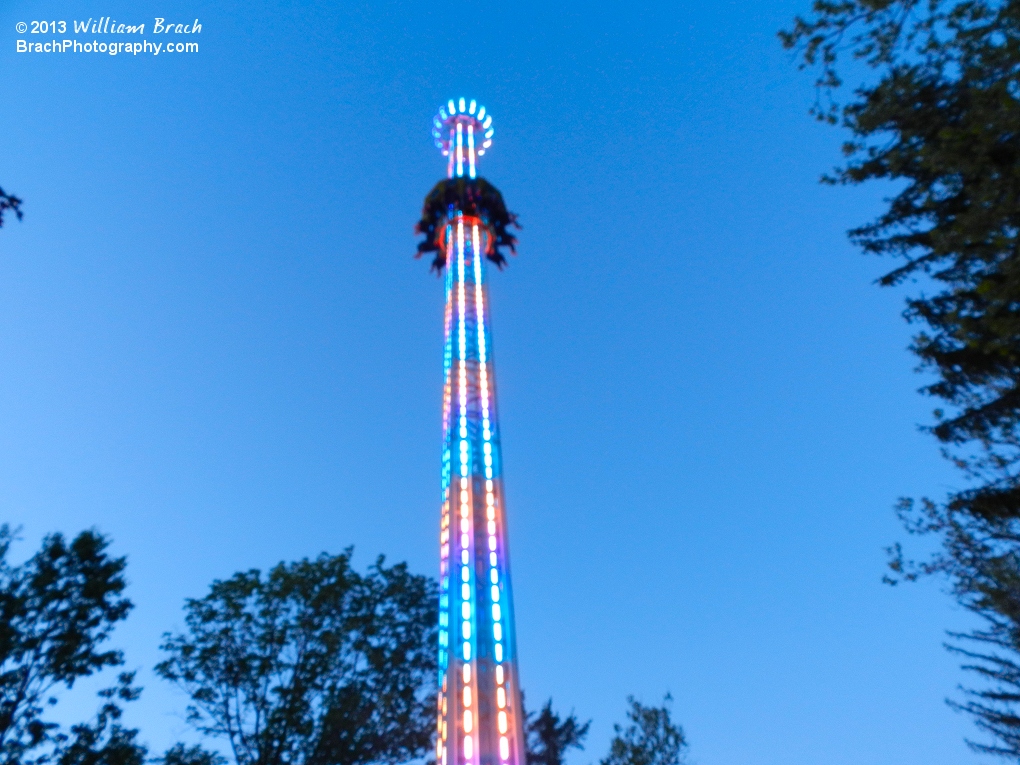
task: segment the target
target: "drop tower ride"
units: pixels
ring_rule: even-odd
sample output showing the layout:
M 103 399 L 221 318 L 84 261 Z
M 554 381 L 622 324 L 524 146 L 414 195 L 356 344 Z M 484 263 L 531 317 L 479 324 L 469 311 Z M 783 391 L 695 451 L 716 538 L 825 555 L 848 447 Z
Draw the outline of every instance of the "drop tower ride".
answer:
M 418 256 L 434 252 L 433 269 L 445 275 L 443 440 L 441 483 L 439 641 L 439 680 L 436 757 L 438 765 L 525 765 L 523 718 L 518 674 L 499 433 L 486 272 L 489 263 L 502 267 L 506 262 L 501 248 L 513 250 L 517 240 L 507 229 L 516 225 L 516 217 L 508 212 L 498 190 L 476 174 L 477 161 L 492 145 L 492 117 L 475 101 L 462 98 L 442 106 L 433 122 L 435 143 L 447 160 L 447 178 L 439 182 L 427 197 L 417 231 L 426 237 L 418 246 Z

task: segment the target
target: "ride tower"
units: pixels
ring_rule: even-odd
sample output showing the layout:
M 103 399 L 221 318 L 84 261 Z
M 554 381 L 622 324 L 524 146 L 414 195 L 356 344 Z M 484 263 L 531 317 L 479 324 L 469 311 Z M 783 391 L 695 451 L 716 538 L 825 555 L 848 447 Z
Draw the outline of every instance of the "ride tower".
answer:
M 443 106 L 434 120 L 433 137 L 447 161 L 447 178 L 439 182 L 428 195 L 417 231 L 427 237 L 418 246 L 418 256 L 434 251 L 433 269 L 445 275 L 443 440 L 441 483 L 439 658 L 436 765 L 525 765 L 524 723 L 518 675 L 499 432 L 486 273 L 489 262 L 501 267 L 506 263 L 501 247 L 515 248 L 516 238 L 506 230 L 517 221 L 507 210 L 497 189 L 476 175 L 477 160 L 492 146 L 492 118 L 475 100 L 458 99 Z

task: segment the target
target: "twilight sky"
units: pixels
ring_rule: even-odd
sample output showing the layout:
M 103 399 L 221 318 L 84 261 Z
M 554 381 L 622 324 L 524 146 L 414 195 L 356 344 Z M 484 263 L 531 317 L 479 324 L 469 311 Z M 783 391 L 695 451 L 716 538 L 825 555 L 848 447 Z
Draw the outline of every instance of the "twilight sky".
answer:
M 147 689 L 128 717 L 156 752 L 188 734 L 182 695 L 151 675 L 161 633 L 182 626 L 182 601 L 233 572 L 355 545 L 361 567 L 380 552 L 429 574 L 437 572 L 442 287 L 414 253 L 413 225 L 425 194 L 445 170 L 429 134 L 431 115 L 450 96 L 476 97 L 495 116 L 495 144 L 479 165 L 523 221 L 518 258 L 492 280 L 492 305 L 522 682 L 534 706 L 551 695 L 557 707 L 594 720 L 588 747 L 570 762 L 585 765 L 602 757 L 629 693 L 651 704 L 670 691 L 695 765 L 950 765 L 977 760 L 961 741 L 974 728 L 942 703 L 963 678 L 941 646 L 945 630 L 969 623 L 934 582 L 891 588 L 882 584 L 886 545 L 904 537 L 891 508 L 898 496 L 940 495 L 959 481 L 918 428 L 934 404 L 918 395 L 900 294 L 872 284 L 889 264 L 854 251 L 844 231 L 876 214 L 887 188 L 831 189 L 816 182 L 838 159 L 843 134 L 808 117 L 814 89 L 774 37 L 809 1 L 628 3 L 302 2 L 283 0 L 4 0 L 0 5 L 0 186 L 25 198 L 25 220 L 0 229 L 0 519 L 23 527 L 25 555 L 47 531 L 98 527 L 127 555 L 135 611 L 115 636 Z M 202 24 L 198 54 L 19 54 L 18 36 L 17 22 L 105 17 L 152 26 L 155 17 Z M 117 38 L 64 34 L 82 42 Z

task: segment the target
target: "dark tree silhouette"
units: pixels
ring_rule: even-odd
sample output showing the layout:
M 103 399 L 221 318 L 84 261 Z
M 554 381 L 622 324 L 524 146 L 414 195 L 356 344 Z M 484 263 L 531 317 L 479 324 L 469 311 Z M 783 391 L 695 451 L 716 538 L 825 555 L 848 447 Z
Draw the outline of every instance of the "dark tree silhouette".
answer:
M 873 180 L 895 181 L 896 194 L 876 220 L 850 231 L 851 238 L 867 252 L 898 258 L 901 262 L 878 281 L 885 286 L 922 278 L 930 290 L 907 300 L 905 317 L 921 326 L 911 348 L 935 381 L 921 389 L 942 402 L 929 429 L 965 478 L 964 487 L 941 500 L 902 500 L 898 510 L 909 532 L 936 536 L 942 552 L 917 564 L 906 560 L 899 545 L 891 547 L 892 582 L 939 572 L 948 575 L 960 603 L 985 619 L 987 627 L 961 636 L 956 648 L 989 684 L 968 692 L 969 700 L 961 704 L 998 743 L 970 743 L 979 751 L 1020 758 L 1020 477 L 1020 129 L 1020 2 L 1016 0 L 815 0 L 811 16 L 796 19 L 792 30 L 779 34 L 785 46 L 798 52 L 802 67 L 818 67 L 816 117 L 849 130 L 845 165 L 825 180 L 831 183 L 858 184 Z M 872 74 L 843 101 L 839 91 L 845 72 L 861 72 L 861 61 Z
M 188 746 L 182 743 L 178 743 L 168 750 L 159 761 L 165 765 L 226 765 L 227 759 L 218 753 L 208 751 L 200 745 Z
M 119 702 L 133 701 L 139 697 L 141 689 L 133 686 L 134 673 L 121 673 L 117 686 L 105 689 L 99 693 L 104 702 L 93 720 L 72 726 L 69 735 L 61 733 L 56 736 L 57 744 L 55 755 L 49 759 L 57 765 L 143 765 L 147 751 L 146 747 L 136 742 L 138 730 L 125 728 L 118 721 L 123 713 Z
M 549 699 L 538 713 L 525 713 L 526 727 L 527 765 L 564 765 L 566 751 L 572 748 L 583 749 L 583 741 L 587 736 L 591 721 L 580 724 L 573 711 L 567 718 L 561 718 L 552 708 L 552 699 Z
M 669 707 L 671 696 L 667 693 L 662 707 L 647 707 L 628 696 L 629 709 L 627 715 L 630 722 L 626 729 L 614 724 L 615 736 L 611 742 L 609 754 L 601 761 L 601 765 L 680 765 L 687 745 L 682 728 L 672 722 Z
M 2 227 L 5 211 L 11 211 L 21 221 L 23 214 L 20 208 L 23 200 L 13 195 L 5 193 L 0 187 L 0 227 Z
M 404 762 L 429 753 L 434 732 L 437 665 L 437 587 L 431 579 L 409 573 L 405 563 L 387 567 L 381 556 L 365 575 L 350 567 L 351 548 L 342 553 L 277 565 L 264 576 L 255 569 L 213 583 L 207 596 L 186 601 L 186 633 L 166 636 L 162 647 L 168 656 L 155 670 L 181 687 L 190 695 L 189 720 L 204 734 L 227 739 L 237 765 L 354 765 Z M 216 765 L 202 749 L 176 747 L 164 757 L 169 765 Z
M 5 765 L 28 765 L 51 762 L 68 765 L 104 762 L 113 765 L 140 765 L 146 749 L 134 742 L 137 731 L 123 728 L 118 721 L 121 714 L 119 703 L 136 699 L 139 691 L 131 686 L 133 674 L 121 674 L 118 686 L 99 692 L 104 701 L 94 720 L 72 726 L 69 732 L 62 731 L 57 723 L 46 719 L 45 712 L 58 702 L 55 693 L 59 685 L 69 689 L 76 681 L 106 668 L 124 664 L 120 651 L 100 649 L 117 623 L 125 618 L 132 605 L 123 595 L 125 558 L 112 558 L 107 554 L 108 540 L 93 531 L 84 531 L 68 543 L 60 533 L 45 537 L 41 549 L 21 565 L 11 565 L 7 558 L 15 536 L 7 525 L 0 526 L 0 764 Z

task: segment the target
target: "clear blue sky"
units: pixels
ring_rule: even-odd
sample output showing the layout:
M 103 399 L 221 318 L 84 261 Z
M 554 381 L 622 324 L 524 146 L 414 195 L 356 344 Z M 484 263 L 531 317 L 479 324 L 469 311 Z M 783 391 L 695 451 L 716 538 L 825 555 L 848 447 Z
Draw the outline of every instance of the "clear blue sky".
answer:
M 941 647 L 945 629 L 968 624 L 935 582 L 896 588 L 883 586 L 884 546 L 904 536 L 890 509 L 899 495 L 941 494 L 958 481 L 917 426 L 929 419 L 901 315 L 903 295 L 872 284 L 889 264 L 861 255 L 846 242 L 845 230 L 875 215 L 888 188 L 831 189 L 816 182 L 839 158 L 840 133 L 807 117 L 814 90 L 774 36 L 809 1 L 632 3 L 305 2 L 7 0 L 0 5 L 0 184 L 25 198 L 25 220 L 0 230 L 0 518 L 23 527 L 25 553 L 47 532 L 97 526 L 127 555 L 135 611 L 116 636 L 147 689 L 129 717 L 156 751 L 186 733 L 183 696 L 151 676 L 161 632 L 181 626 L 181 602 L 232 572 L 355 545 L 361 566 L 381 551 L 431 575 L 437 567 L 442 285 L 413 254 L 413 227 L 424 195 L 445 170 L 428 132 L 431 115 L 450 96 L 476 97 L 495 115 L 496 143 L 480 167 L 522 219 L 520 256 L 493 278 L 492 298 L 522 677 L 533 706 L 546 698 L 594 722 L 588 748 L 570 761 L 582 765 L 601 758 L 630 693 L 651 704 L 670 690 L 696 765 L 949 765 L 978 759 L 961 742 L 973 727 L 942 703 L 963 677 Z M 154 17 L 202 22 L 199 54 L 172 56 L 16 54 L 16 22 L 105 16 L 151 26 Z

